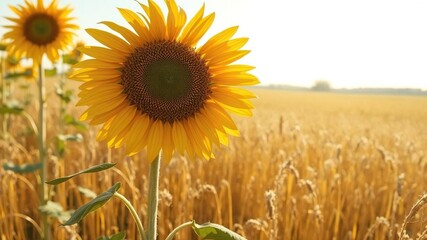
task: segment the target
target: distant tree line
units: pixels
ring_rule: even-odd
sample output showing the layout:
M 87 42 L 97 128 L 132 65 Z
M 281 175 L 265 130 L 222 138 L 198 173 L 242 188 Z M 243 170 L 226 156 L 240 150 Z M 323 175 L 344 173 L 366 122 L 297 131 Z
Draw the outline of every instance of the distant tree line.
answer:
M 329 82 L 325 80 L 319 80 L 315 81 L 315 82 L 311 88 L 312 90 L 317 91 L 329 91 L 331 90 L 331 86 Z

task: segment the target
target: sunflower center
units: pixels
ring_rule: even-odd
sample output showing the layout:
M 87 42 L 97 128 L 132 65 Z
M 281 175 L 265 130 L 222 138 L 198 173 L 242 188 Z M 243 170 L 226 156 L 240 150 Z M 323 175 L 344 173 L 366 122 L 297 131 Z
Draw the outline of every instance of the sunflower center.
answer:
M 34 14 L 27 19 L 24 24 L 24 35 L 27 40 L 37 45 L 47 45 L 55 40 L 59 33 L 59 27 L 56 19 L 49 15 L 42 13 Z
M 190 80 L 190 76 L 189 72 L 185 66 L 179 62 L 174 60 L 167 59 L 163 59 L 154 62 L 147 66 L 147 70 L 145 73 L 145 77 L 147 84 L 148 89 L 154 97 L 168 101 L 172 101 L 180 98 L 185 96 L 188 92 L 191 85 Z
M 124 87 L 124 92 L 131 104 L 135 105 L 138 110 L 149 115 L 152 119 L 170 123 L 184 119 L 195 115 L 203 106 L 210 93 L 209 77 L 210 77 L 205 61 L 190 47 L 186 45 L 172 41 L 156 41 L 136 49 L 127 59 L 124 65 L 123 69 L 121 82 Z

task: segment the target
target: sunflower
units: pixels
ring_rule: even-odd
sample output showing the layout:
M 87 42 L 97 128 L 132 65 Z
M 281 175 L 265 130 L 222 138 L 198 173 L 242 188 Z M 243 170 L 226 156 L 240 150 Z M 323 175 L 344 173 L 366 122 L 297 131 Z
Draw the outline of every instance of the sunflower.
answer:
M 63 62 L 63 63 L 71 65 L 75 64 L 83 59 L 83 54 L 77 49 L 86 45 L 82 41 L 78 41 L 70 52 L 63 54 L 62 58 Z
M 1 39 L 0 42 L 0 51 L 6 51 L 6 49 L 8 45 L 8 43 L 3 39 Z
M 62 8 L 58 8 L 58 1 L 54 0 L 45 8 L 42 0 L 38 0 L 36 5 L 27 0 L 25 0 L 25 5 L 9 6 L 12 11 L 18 15 L 17 18 L 5 17 L 16 25 L 4 26 L 11 30 L 5 34 L 4 37 L 12 40 L 8 47 L 11 53 L 18 57 L 25 56 L 33 59 L 36 64 L 40 63 L 44 54 L 46 54 L 50 61 L 55 62 L 59 57 L 58 51 L 66 48 L 72 42 L 73 34 L 73 30 L 78 29 L 77 25 L 70 23 L 72 19 L 69 15 L 73 9 L 68 6 Z
M 162 148 L 163 158 L 168 162 L 175 151 L 182 155 L 186 154 L 191 158 L 197 157 L 207 159 L 213 158 L 213 148 L 228 144 L 228 135 L 239 136 L 239 131 L 228 112 L 251 117 L 253 106 L 249 99 L 256 97 L 249 91 L 234 86 L 249 86 L 259 83 L 258 78 L 249 73 L 254 67 L 233 63 L 251 51 L 241 49 L 249 38 L 232 38 L 238 29 L 236 26 L 225 29 L 212 37 L 201 46 L 197 46 L 199 41 L 210 27 L 214 20 L 214 12 L 204 17 L 204 5 L 187 24 L 186 13 L 172 0 L 165 0 L 168 11 L 165 16 L 156 3 L 150 0 L 147 5 L 140 3 L 144 13 L 136 13 L 130 10 L 119 8 L 119 12 L 135 31 L 108 21 L 100 22 L 122 36 L 96 29 L 85 29 L 88 33 L 106 47 L 88 46 L 78 49 L 92 58 L 76 64 L 71 78 L 82 82 L 80 89 L 78 106 L 89 106 L 82 115 L 81 120 L 89 120 L 92 125 L 103 124 L 97 136 L 98 141 L 107 141 L 110 148 L 125 146 L 127 155 L 132 155 L 146 148 L 148 160 L 152 161 Z

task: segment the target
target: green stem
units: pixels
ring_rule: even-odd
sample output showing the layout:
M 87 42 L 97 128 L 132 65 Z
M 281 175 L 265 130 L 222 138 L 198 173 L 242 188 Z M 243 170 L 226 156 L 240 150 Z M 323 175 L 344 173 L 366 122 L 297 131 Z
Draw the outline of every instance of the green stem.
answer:
M 40 63 L 38 67 L 39 75 L 38 87 L 39 93 L 39 108 L 38 131 L 38 142 L 39 156 L 39 160 L 42 164 L 42 168 L 40 172 L 40 192 L 39 201 L 40 205 L 45 205 L 47 201 L 47 192 L 45 188 L 45 184 L 47 177 L 47 167 L 46 144 L 46 101 L 45 78 L 42 63 Z M 42 213 L 42 223 L 44 231 L 44 240 L 50 240 L 50 228 L 46 214 Z
M 115 191 L 114 196 L 120 199 L 126 206 L 129 210 L 133 217 L 137 225 L 138 230 L 140 237 L 141 235 L 141 240 L 146 240 L 146 238 L 142 223 L 136 211 L 133 207 L 132 205 L 124 196 L 117 192 L 116 193 Z
M 184 223 L 177 227 L 167 236 L 165 240 L 172 240 L 177 232 L 184 228 L 192 225 L 194 223 L 191 221 Z
M 160 162 L 161 154 L 159 151 L 159 154 L 150 165 L 149 176 L 149 182 L 148 199 L 147 222 L 147 240 L 156 240 L 157 234 L 157 221 L 158 199 L 159 178 Z
M 5 61 L 6 63 L 5 57 L 1 56 L 1 64 L 0 62 L 1 72 L 0 78 L 2 85 L 2 103 L 3 107 L 6 103 L 7 99 L 7 93 L 6 78 L 3 76 L 7 75 L 5 73 L 6 70 L 5 65 Z M 3 135 L 3 139 L 8 143 L 8 118 L 7 114 L 4 114 L 2 118 Z

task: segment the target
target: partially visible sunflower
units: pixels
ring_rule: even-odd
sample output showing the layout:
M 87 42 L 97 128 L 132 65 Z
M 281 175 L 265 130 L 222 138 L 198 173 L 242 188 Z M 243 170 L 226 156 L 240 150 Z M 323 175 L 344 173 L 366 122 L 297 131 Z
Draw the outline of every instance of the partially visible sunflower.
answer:
M 0 42 L 0 51 L 6 51 L 8 43 L 3 39 L 1 39 Z
M 6 67 L 9 71 L 13 71 L 17 70 L 20 66 L 21 58 L 17 58 L 16 56 L 12 55 L 8 55 L 6 59 Z
M 82 60 L 83 56 L 83 55 L 78 49 L 86 45 L 82 41 L 78 41 L 70 52 L 66 53 L 62 56 L 63 62 L 63 63 L 71 65 L 75 64 Z
M 14 25 L 4 26 L 11 30 L 4 35 L 5 38 L 12 40 L 8 47 L 11 53 L 19 57 L 23 56 L 31 58 L 36 64 L 40 63 L 44 54 L 46 54 L 50 61 L 54 62 L 59 59 L 59 55 L 58 51 L 64 49 L 72 42 L 73 34 L 73 30 L 79 29 L 77 25 L 70 23 L 74 19 L 68 15 L 72 12 L 72 8 L 68 6 L 61 8 L 58 7 L 58 1 L 54 0 L 45 8 L 42 0 L 38 0 L 36 5 L 27 0 L 25 0 L 25 5 L 9 6 L 12 11 L 19 16 L 15 18 L 5 17 L 14 23 Z
M 213 146 L 228 145 L 228 135 L 239 136 L 238 129 L 227 111 L 246 116 L 251 116 L 253 106 L 249 99 L 256 98 L 250 91 L 234 87 L 259 84 L 258 78 L 248 72 L 255 67 L 233 63 L 251 51 L 241 49 L 249 38 L 232 38 L 239 27 L 230 27 L 212 37 L 201 46 L 197 46 L 199 41 L 210 27 L 214 20 L 214 12 L 204 17 L 204 5 L 187 24 L 186 13 L 172 0 L 165 0 L 168 10 L 165 16 L 155 2 L 148 0 L 148 5 L 140 4 L 145 14 L 139 14 L 127 9 L 118 8 L 122 16 L 132 27 L 133 31 L 109 21 L 101 22 L 122 36 L 120 37 L 108 32 L 96 29 L 86 29 L 88 33 L 106 47 L 89 46 L 79 49 L 85 54 L 93 58 L 85 60 L 75 65 L 75 71 L 71 78 L 84 82 L 80 87 L 79 100 L 78 105 L 85 105 L 89 107 L 82 115 L 82 120 L 90 120 L 91 125 L 104 124 L 96 138 L 100 141 L 106 140 L 109 147 L 116 148 L 125 145 L 127 154 L 132 155 L 146 148 L 148 161 L 152 161 L 161 149 L 164 160 L 169 161 L 174 151 L 183 154 L 187 153 L 190 158 L 198 157 L 208 159 L 213 157 Z

